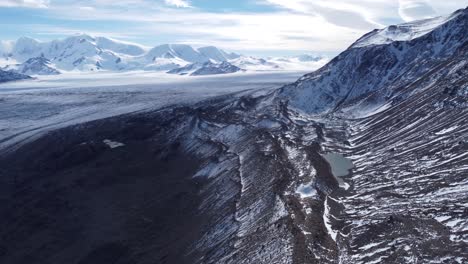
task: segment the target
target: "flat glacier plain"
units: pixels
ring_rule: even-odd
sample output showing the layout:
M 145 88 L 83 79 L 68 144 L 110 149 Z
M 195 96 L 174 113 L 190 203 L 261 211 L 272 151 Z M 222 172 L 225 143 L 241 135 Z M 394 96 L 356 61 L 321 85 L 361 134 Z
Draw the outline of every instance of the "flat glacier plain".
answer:
M 241 94 L 254 91 L 267 91 L 295 81 L 306 72 L 296 71 L 292 72 L 266 72 L 244 73 L 195 77 L 191 76 L 176 76 L 163 73 L 147 72 L 109 73 L 71 73 L 55 76 L 42 76 L 32 80 L 7 83 L 0 84 L 0 151 L 5 151 L 13 149 L 26 142 L 39 136 L 48 131 L 72 125 L 119 115 L 154 110 L 173 105 L 180 105 L 196 103 L 202 100 L 229 94 Z

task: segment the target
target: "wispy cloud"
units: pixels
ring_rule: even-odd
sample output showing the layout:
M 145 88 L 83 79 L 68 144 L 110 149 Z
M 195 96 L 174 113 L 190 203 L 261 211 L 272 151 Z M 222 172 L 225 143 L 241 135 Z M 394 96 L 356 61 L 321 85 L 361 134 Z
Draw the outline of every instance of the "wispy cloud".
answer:
M 0 7 L 16 7 L 35 8 L 46 8 L 49 6 L 50 2 L 49 0 L 0 0 Z
M 165 0 L 165 3 L 170 6 L 173 6 L 185 8 L 191 7 L 190 2 L 186 0 Z
M 235 0 L 239 1 L 248 1 L 254 8 L 227 12 L 217 12 L 213 9 L 205 9 L 195 6 L 196 1 L 176 0 L 79 0 L 53 0 L 41 15 L 49 17 L 64 23 L 32 25 L 28 32 L 37 32 L 37 35 L 48 36 L 79 32 L 86 32 L 141 42 L 147 45 L 153 45 L 171 42 L 198 45 L 215 45 L 238 51 L 251 50 L 293 50 L 325 52 L 338 52 L 349 46 L 361 35 L 373 29 L 409 20 L 451 12 L 463 6 L 466 0 L 441 1 L 437 0 L 283 0 Z
M 436 16 L 436 12 L 427 0 L 399 0 L 399 13 L 402 19 L 406 21 L 410 21 L 415 20 L 428 18 Z
M 461 8 L 466 8 L 468 5 L 468 1 L 466 0 L 428 0 L 429 3 L 439 15 L 447 14 Z
M 372 1 L 368 0 L 336 0 L 332 1 L 322 0 L 264 0 L 266 3 L 301 13 L 310 14 L 323 17 L 328 22 L 340 26 L 360 29 L 378 27 L 383 26 L 377 20 L 394 15 L 390 12 L 398 6 L 392 1 L 376 0 Z
M 369 24 L 362 28 L 342 26 L 329 22 L 321 16 L 313 14 L 295 13 L 280 10 L 272 12 L 255 13 L 239 12 L 224 13 L 208 12 L 195 8 L 185 9 L 173 9 L 153 6 L 142 10 L 127 9 L 124 13 L 119 9 L 108 9 L 96 8 L 81 12 L 70 13 L 58 7 L 50 10 L 55 18 L 66 19 L 99 21 L 129 21 L 126 30 L 119 29 L 120 32 L 138 32 L 147 37 L 153 35 L 155 43 L 162 36 L 172 36 L 174 42 L 198 45 L 218 45 L 227 49 L 242 50 L 294 50 L 337 51 L 345 48 L 361 35 L 374 26 Z

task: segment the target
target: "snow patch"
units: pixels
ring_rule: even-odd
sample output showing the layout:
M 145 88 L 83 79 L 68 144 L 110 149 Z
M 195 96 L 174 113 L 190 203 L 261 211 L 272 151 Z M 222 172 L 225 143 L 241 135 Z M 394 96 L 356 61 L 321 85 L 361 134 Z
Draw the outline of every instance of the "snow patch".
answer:
M 296 189 L 296 193 L 299 194 L 302 199 L 312 197 L 317 196 L 317 191 L 312 184 L 313 183 L 309 183 L 307 184 L 302 184 Z
M 459 127 L 457 126 L 452 126 L 454 127 L 447 128 L 435 133 L 437 135 L 443 135 L 451 132 L 457 129 Z
M 107 139 L 103 140 L 103 142 L 104 143 L 110 147 L 112 149 L 113 149 L 125 146 L 125 144 L 119 142 L 108 140 L 110 139 Z
M 328 233 L 332 239 L 336 242 L 336 240 L 338 233 L 332 228 L 331 217 L 330 208 L 328 204 L 328 197 L 326 197 L 324 204 L 324 208 L 323 221 Z

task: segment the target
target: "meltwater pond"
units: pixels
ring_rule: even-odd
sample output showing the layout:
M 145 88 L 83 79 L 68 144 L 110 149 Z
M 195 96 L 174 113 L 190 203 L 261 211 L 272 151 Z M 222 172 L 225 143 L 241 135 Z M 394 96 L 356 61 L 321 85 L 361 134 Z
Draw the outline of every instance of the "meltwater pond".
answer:
M 347 176 L 350 172 L 350 170 L 354 168 L 354 165 L 351 160 L 350 160 L 346 158 L 341 154 L 337 153 L 328 153 L 322 155 L 326 160 L 329 164 L 331 168 L 333 174 L 337 180 L 341 188 L 348 189 L 349 185 L 343 181 L 344 180 L 339 177 Z

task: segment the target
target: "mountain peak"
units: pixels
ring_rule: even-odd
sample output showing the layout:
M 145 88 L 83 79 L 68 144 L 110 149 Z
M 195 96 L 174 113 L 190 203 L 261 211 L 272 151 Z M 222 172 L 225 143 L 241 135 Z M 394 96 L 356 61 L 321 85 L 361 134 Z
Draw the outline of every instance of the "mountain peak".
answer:
M 96 39 L 92 36 L 85 33 L 77 33 L 79 34 L 75 34 L 67 38 L 68 39 L 83 39 L 85 40 L 94 42 L 95 40 Z
M 423 36 L 431 32 L 437 28 L 451 20 L 456 18 L 460 15 L 468 13 L 468 9 L 461 9 L 449 15 L 410 22 L 397 25 L 391 25 L 382 29 L 376 29 L 366 34 L 355 42 L 350 48 L 359 48 L 368 46 L 389 44 L 393 42 L 402 41 L 409 41 Z
M 400 91 L 418 77 L 429 72 L 439 66 L 442 60 L 453 60 L 459 53 L 463 54 L 468 38 L 468 27 L 467 10 L 462 10 L 449 16 L 392 26 L 381 30 L 375 30 L 365 35 L 352 46 L 319 70 L 306 75 L 293 84 L 283 87 L 280 93 L 287 99 L 292 107 L 308 113 L 319 113 L 344 111 L 358 113 L 351 111 L 353 107 L 371 109 L 381 106 L 392 98 L 405 97 Z M 369 96 L 363 98 L 364 94 Z

